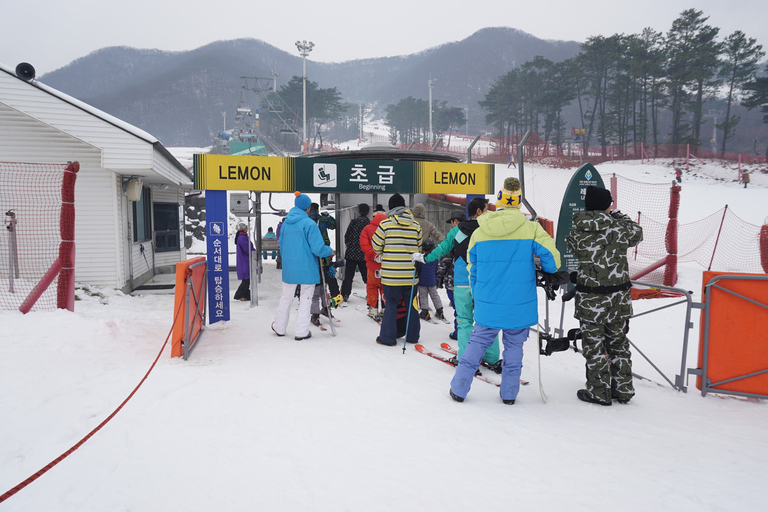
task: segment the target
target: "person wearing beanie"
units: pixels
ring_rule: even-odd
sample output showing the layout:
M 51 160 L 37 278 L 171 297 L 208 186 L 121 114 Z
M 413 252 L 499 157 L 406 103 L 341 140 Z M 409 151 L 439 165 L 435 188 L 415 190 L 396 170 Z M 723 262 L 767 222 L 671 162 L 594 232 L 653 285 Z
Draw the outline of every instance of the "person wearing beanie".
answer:
M 509 177 L 504 180 L 502 189 L 500 189 L 496 197 L 496 201 L 495 205 L 497 209 L 502 209 L 515 208 L 520 209 L 522 205 L 522 194 L 520 182 L 517 178 Z
M 330 246 L 326 245 L 316 223 L 309 218 L 311 200 L 304 194 L 297 193 L 293 208 L 289 211 L 280 229 L 279 241 L 283 266 L 282 277 L 282 292 L 271 328 L 279 336 L 284 336 L 289 322 L 291 307 L 297 285 L 300 285 L 300 303 L 294 327 L 295 340 L 309 339 L 312 335 L 309 329 L 311 301 L 316 285 L 320 283 L 319 258 L 331 257 L 334 253 Z
M 312 202 L 310 206 L 309 214 L 309 218 L 316 223 L 320 230 L 321 235 L 326 245 L 331 246 L 330 238 L 328 234 L 328 230 L 335 230 L 336 226 L 336 219 L 326 211 L 320 213 L 320 204 Z M 334 306 L 341 302 L 342 300 L 338 282 L 335 276 L 337 265 L 333 264 L 330 258 L 323 258 L 320 271 L 324 273 L 324 279 L 331 297 L 335 298 Z M 311 316 L 311 323 L 317 326 L 321 326 L 320 315 L 328 316 L 328 312 L 323 304 L 323 297 L 326 293 L 321 283 L 317 285 L 312 299 Z
M 402 195 L 395 193 L 390 198 L 388 202 L 388 206 L 390 211 L 396 208 L 401 207 L 405 208 L 405 201 Z
M 421 251 L 422 233 L 420 225 L 414 220 L 412 212 L 406 208 L 404 198 L 397 193 L 390 197 L 388 217 L 380 223 L 371 238 L 371 246 L 376 255 L 375 259 L 381 263 L 381 280 L 385 304 L 398 304 L 401 298 L 408 308 L 406 342 L 415 343 L 419 341 L 420 331 L 418 312 L 412 305 L 418 283 L 418 279 L 415 273 L 415 266 L 411 259 L 411 255 Z M 381 345 L 396 346 L 397 330 L 397 312 L 395 307 L 386 307 L 381 323 L 380 336 L 375 340 Z
M 455 365 L 461 360 L 473 329 L 474 321 L 472 293 L 469 284 L 469 274 L 467 270 L 467 250 L 472 233 L 479 227 L 478 218 L 486 213 L 489 201 L 481 196 L 472 198 L 466 208 L 471 217 L 465 220 L 463 211 L 452 212 L 450 220 L 451 228 L 443 241 L 428 256 L 415 255 L 411 258 L 415 261 L 423 261 L 428 263 L 449 254 L 453 259 L 453 292 L 449 296 L 454 304 L 456 323 L 455 327 L 456 337 L 451 338 L 458 340 L 458 348 L 457 355 L 452 361 Z M 498 336 L 483 355 L 481 364 L 498 373 L 501 373 L 500 353 Z
M 246 301 L 250 301 L 251 297 L 250 290 L 250 252 L 255 250 L 255 248 L 248 238 L 248 228 L 247 224 L 240 222 L 237 226 L 237 231 L 235 235 L 236 255 L 236 269 L 237 277 L 241 282 L 234 296 L 234 300 Z
M 380 223 L 387 218 L 386 213 L 382 205 L 377 205 L 373 217 L 368 225 L 364 227 L 361 232 L 359 241 L 361 249 L 365 255 L 367 272 L 366 289 L 366 300 L 368 307 L 368 314 L 375 320 L 380 321 L 382 317 L 383 299 L 383 290 L 380 277 L 381 267 L 381 263 L 375 259 L 378 256 L 372 247 L 371 240 Z
M 308 210 L 311 204 L 311 199 L 305 194 L 297 194 L 294 202 L 294 206 L 304 211 Z
M 626 404 L 635 394 L 632 379 L 631 356 L 629 344 L 626 335 L 632 313 L 630 280 L 627 259 L 627 250 L 637 245 L 643 238 L 642 228 L 628 216 L 618 211 L 610 211 L 612 200 L 610 192 L 604 188 L 589 186 L 585 195 L 585 211 L 574 214 L 572 229 L 566 239 L 566 245 L 577 261 L 575 304 L 574 316 L 579 320 L 582 334 L 582 353 L 585 359 L 586 373 L 586 387 L 577 391 L 577 398 L 583 401 L 609 406 L 613 399 Z
M 352 285 L 356 271 L 358 270 L 364 283 L 367 283 L 367 276 L 366 257 L 362 250 L 360 243 L 360 236 L 364 228 L 370 223 L 370 219 L 366 216 L 370 213 L 370 208 L 368 204 L 360 203 L 357 208 L 358 216 L 351 220 L 345 232 L 345 266 L 344 277 L 341 288 L 341 293 L 345 302 L 347 302 L 351 293 Z
M 485 213 L 477 218 L 478 226 L 471 236 L 467 248 L 467 267 L 471 296 L 474 303 L 474 328 L 450 384 L 449 394 L 456 402 L 463 402 L 471 388 L 473 378 L 488 348 L 492 346 L 500 330 L 504 349 L 501 370 L 500 396 L 504 404 L 514 404 L 519 392 L 524 343 L 529 335 L 530 327 L 538 324 L 538 301 L 536 285 L 537 256 L 543 272 L 555 273 L 560 265 L 560 256 L 554 241 L 538 222 L 527 220 L 518 207 L 520 198 L 515 193 L 515 184 L 508 178 L 497 198 L 498 211 Z
M 604 188 L 593 186 L 588 186 L 585 195 L 585 211 L 591 211 L 595 210 L 604 211 L 609 210 L 613 202 L 613 201 L 610 191 Z

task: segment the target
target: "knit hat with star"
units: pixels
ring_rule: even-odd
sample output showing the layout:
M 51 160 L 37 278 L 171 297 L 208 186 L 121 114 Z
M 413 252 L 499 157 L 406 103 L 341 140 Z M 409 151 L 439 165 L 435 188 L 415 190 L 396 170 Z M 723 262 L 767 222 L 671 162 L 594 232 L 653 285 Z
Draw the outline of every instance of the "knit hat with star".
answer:
M 519 179 L 513 177 L 509 177 L 504 180 L 503 187 L 497 194 L 495 204 L 497 209 L 504 209 L 515 208 L 519 209 L 521 206 L 521 188 Z

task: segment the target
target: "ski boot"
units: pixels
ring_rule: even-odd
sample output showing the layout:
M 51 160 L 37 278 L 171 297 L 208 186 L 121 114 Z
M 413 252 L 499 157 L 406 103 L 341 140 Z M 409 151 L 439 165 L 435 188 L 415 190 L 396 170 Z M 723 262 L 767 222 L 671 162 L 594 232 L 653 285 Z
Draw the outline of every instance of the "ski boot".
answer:
M 319 317 L 321 315 L 317 314 L 312 314 L 311 316 L 310 323 L 316 326 L 320 326 L 321 324 Z
M 344 302 L 343 296 L 340 294 L 334 297 L 331 297 L 329 293 L 328 298 L 328 303 L 330 307 L 336 308 L 343 302 Z
M 502 362 L 503 361 L 499 360 L 497 362 L 492 364 L 484 360 L 482 362 L 482 366 L 489 369 L 490 370 L 497 374 L 501 374 L 502 372 Z
M 431 317 L 430 314 L 429 310 L 425 309 L 419 313 L 419 318 L 420 318 L 424 320 L 430 320 Z
M 442 320 L 446 320 L 445 316 L 443 312 L 443 308 L 438 308 L 436 311 L 435 315 L 438 319 Z

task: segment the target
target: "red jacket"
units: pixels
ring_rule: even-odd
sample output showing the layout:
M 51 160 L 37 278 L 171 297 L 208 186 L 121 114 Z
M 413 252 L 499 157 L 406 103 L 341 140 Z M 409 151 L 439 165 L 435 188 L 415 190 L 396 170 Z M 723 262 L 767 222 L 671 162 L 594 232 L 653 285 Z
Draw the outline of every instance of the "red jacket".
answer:
M 375 214 L 369 224 L 363 228 L 360 237 L 360 246 L 365 255 L 366 263 L 366 267 L 375 270 L 379 270 L 381 267 L 381 263 L 375 261 L 376 254 L 373 249 L 371 243 L 371 239 L 373 235 L 378 227 L 379 223 L 388 217 L 384 214 Z

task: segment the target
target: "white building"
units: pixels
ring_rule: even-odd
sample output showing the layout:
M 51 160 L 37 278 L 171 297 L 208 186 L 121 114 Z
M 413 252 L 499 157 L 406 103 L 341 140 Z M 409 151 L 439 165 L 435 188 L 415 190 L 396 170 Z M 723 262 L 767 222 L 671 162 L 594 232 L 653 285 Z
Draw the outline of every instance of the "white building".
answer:
M 33 79 L 28 81 L 18 77 L 13 69 L 0 63 L 0 161 L 55 164 L 79 161 L 80 167 L 75 188 L 76 238 L 75 281 L 79 283 L 116 288 L 128 293 L 148 280 L 152 274 L 173 272 L 176 262 L 186 259 L 184 243 L 184 191 L 192 189 L 193 175 L 153 136 L 110 115 Z M 143 184 L 138 202 L 129 201 L 125 193 L 127 182 L 139 179 Z

